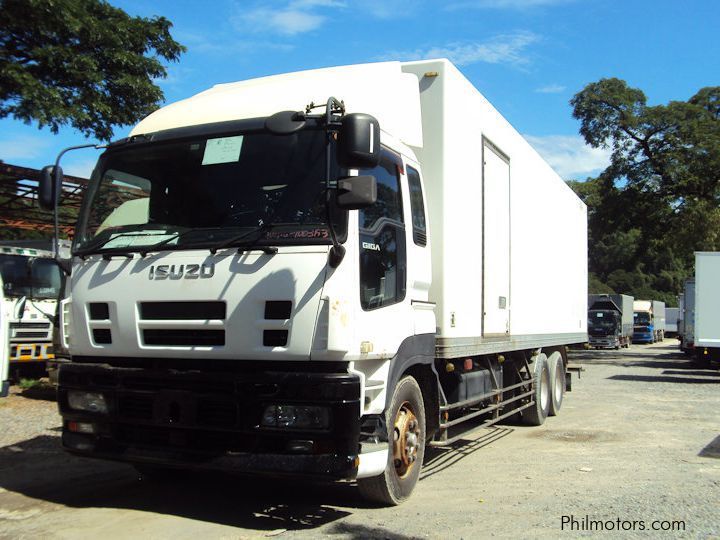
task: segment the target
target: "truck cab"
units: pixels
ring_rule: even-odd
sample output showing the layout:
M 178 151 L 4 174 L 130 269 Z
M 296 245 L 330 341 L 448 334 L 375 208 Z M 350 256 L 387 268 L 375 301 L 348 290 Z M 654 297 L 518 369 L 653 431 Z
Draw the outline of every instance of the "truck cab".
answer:
M 637 343 L 656 343 L 655 331 L 652 312 L 648 310 L 634 310 L 634 334 L 633 341 Z
M 52 342 L 57 305 L 63 282 L 63 277 L 56 263 L 52 252 L 44 250 L 0 245 L 0 274 L 3 279 L 4 301 L 8 318 L 6 342 L 11 366 L 18 367 L 25 364 L 42 364 L 54 358 L 53 346 Z
M 622 321 L 620 313 L 615 310 L 590 310 L 588 313 L 588 333 L 590 346 L 597 348 L 602 348 L 600 347 L 619 349 L 621 345 L 621 339 Z

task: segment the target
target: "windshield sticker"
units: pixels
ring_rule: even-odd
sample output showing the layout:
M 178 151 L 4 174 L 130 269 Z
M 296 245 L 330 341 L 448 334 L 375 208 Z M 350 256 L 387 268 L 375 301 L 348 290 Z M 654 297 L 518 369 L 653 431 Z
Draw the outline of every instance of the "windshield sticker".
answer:
M 329 233 L 327 229 L 321 228 L 317 228 L 309 230 L 289 231 L 270 231 L 265 234 L 264 238 L 273 240 L 282 239 L 312 239 L 316 238 L 325 239 L 329 238 Z
M 174 233 L 167 233 L 164 231 L 144 231 L 136 235 L 128 235 L 125 233 L 119 233 L 115 235 L 103 245 L 103 248 L 125 248 L 133 246 L 142 246 L 161 241 L 174 236 Z M 148 237 L 152 238 L 152 242 L 148 242 Z M 167 243 L 172 245 L 172 242 Z
M 207 165 L 236 162 L 239 161 L 240 153 L 243 141 L 243 136 L 235 136 L 231 137 L 227 137 L 211 139 L 207 140 L 203 157 L 202 165 Z

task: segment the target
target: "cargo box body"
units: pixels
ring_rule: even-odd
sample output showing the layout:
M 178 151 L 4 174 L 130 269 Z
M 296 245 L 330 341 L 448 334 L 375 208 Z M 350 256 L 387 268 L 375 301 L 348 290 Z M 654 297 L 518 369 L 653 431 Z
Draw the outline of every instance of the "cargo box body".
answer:
M 652 301 L 652 310 L 655 326 L 656 331 L 664 333 L 666 329 L 666 312 L 665 303 L 661 301 Z
M 403 63 L 403 71 L 416 74 L 420 82 L 423 146 L 415 150 L 424 175 L 432 248 L 432 282 L 429 299 L 436 303 L 439 357 L 450 357 L 583 342 L 587 341 L 587 207 L 529 144 L 452 64 L 444 60 Z
M 695 336 L 695 347 L 720 348 L 720 252 L 695 252 Z
M 682 305 L 682 327 L 680 337 L 680 349 L 687 354 L 691 354 L 694 352 L 695 340 L 695 278 L 690 278 L 684 282 L 684 291 L 682 295 L 683 300 Z
M 680 318 L 680 308 L 666 308 L 665 331 L 667 335 L 673 335 L 677 334 L 678 330 L 678 325 Z

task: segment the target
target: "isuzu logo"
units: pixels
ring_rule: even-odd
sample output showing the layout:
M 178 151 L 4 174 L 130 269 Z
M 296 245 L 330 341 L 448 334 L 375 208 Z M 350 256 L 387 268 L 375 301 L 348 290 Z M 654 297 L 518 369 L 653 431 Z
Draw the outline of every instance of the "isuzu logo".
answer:
M 150 266 L 149 280 L 160 280 L 169 279 L 173 280 L 186 279 L 202 279 L 211 278 L 214 274 L 214 264 L 165 265 Z

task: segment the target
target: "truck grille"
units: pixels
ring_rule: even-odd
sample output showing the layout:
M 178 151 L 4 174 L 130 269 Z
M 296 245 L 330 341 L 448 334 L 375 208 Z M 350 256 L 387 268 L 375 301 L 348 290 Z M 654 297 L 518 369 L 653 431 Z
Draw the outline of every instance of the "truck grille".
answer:
M 154 346 L 225 346 L 225 330 L 173 329 L 145 329 L 143 332 L 144 344 Z
M 14 335 L 15 338 L 25 338 L 40 339 L 47 338 L 47 332 L 27 331 L 16 331 Z
M 176 301 L 174 302 L 144 302 L 140 303 L 140 314 L 142 320 L 225 320 L 226 316 L 226 306 L 225 302 L 215 301 Z
M 153 416 L 153 408 L 154 400 L 153 396 L 123 395 L 118 398 L 118 412 L 121 417 L 132 419 L 151 420 Z
M 14 340 L 27 339 L 33 339 L 50 340 L 52 337 L 52 331 L 51 324 L 47 322 L 14 322 L 9 324 L 10 332 L 10 338 Z

